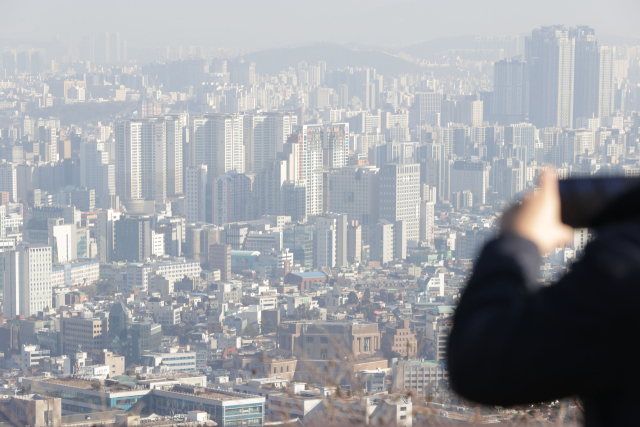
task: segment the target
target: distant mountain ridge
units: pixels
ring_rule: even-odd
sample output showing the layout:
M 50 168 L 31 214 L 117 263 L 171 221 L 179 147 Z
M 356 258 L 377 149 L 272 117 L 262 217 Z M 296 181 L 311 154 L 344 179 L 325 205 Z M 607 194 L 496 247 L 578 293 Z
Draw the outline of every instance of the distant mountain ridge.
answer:
M 310 65 L 317 65 L 318 61 L 323 60 L 327 62 L 327 70 L 334 70 L 349 67 L 367 67 L 374 68 L 383 75 L 398 75 L 404 73 L 414 73 L 424 71 L 419 65 L 379 50 L 360 50 L 360 45 L 356 50 L 350 49 L 344 45 L 333 43 L 318 43 L 310 45 L 287 48 L 270 49 L 251 53 L 243 56 L 244 62 L 256 62 L 256 72 L 260 74 L 278 75 L 278 73 L 291 67 L 297 68 L 299 62 L 305 61 Z

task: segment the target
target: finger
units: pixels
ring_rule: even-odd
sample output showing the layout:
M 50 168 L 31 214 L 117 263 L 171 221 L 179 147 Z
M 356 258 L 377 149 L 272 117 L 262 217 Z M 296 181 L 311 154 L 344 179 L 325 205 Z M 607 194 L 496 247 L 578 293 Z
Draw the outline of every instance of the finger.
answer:
M 541 192 L 545 198 L 559 198 L 559 185 L 557 175 L 554 170 L 547 170 L 542 173 L 540 182 Z

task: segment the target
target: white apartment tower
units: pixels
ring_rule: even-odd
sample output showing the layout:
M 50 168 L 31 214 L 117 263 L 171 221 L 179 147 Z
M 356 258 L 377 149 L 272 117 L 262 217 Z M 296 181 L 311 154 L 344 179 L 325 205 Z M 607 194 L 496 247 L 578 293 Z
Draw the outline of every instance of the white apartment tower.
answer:
M 15 165 L 8 163 L 0 164 L 0 191 L 5 191 L 9 192 L 9 198 L 11 202 L 17 202 L 17 173 Z
M 313 216 L 322 213 L 323 209 L 323 125 L 301 125 L 302 142 L 302 154 L 303 160 L 301 169 L 306 188 L 306 204 L 307 216 Z
M 341 168 L 348 165 L 349 147 L 349 123 L 337 123 L 324 126 L 323 141 L 323 165 L 330 168 Z
M 243 141 L 245 157 L 245 171 L 258 173 L 264 170 L 272 161 L 276 159 L 277 153 L 282 151 L 283 147 L 297 122 L 297 116 L 291 113 L 285 113 L 276 112 L 256 115 L 247 115 L 243 116 Z
M 141 159 L 142 155 L 141 151 L 142 123 L 139 121 L 122 121 L 115 124 L 114 128 L 116 148 L 116 194 L 123 199 L 140 199 L 142 196 L 141 173 Z
M 166 148 L 167 136 L 167 129 L 166 122 L 161 118 L 147 118 L 142 121 L 141 156 L 141 172 L 142 198 L 147 199 L 153 199 L 157 203 L 164 203 L 166 199 L 167 179 L 167 152 Z
M 187 115 L 178 115 L 165 117 L 166 129 L 166 196 L 173 196 L 180 195 L 184 193 L 183 183 L 183 131 L 187 124 Z
M 4 281 L 4 310 L 6 318 L 14 318 L 20 315 L 27 317 L 32 316 L 52 305 L 51 273 L 52 269 L 52 250 L 49 245 L 21 243 L 15 250 L 2 253 Z
M 405 221 L 406 231 L 406 239 L 409 241 L 417 241 L 419 237 L 420 197 L 420 164 L 385 164 L 380 171 L 379 212 L 379 218 L 386 220 L 393 224 L 397 221 Z
M 243 120 L 241 116 L 229 114 L 215 114 L 191 119 L 190 129 L 192 152 L 193 165 L 206 165 L 212 179 L 221 174 L 234 170 L 240 173 L 244 171 Z

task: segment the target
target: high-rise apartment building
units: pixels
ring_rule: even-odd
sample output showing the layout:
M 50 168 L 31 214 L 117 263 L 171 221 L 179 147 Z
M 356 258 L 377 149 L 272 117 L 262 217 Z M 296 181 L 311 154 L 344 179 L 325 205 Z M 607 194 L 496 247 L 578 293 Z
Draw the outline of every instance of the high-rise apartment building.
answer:
M 521 146 L 526 150 L 524 158 L 525 164 L 532 160 L 536 159 L 535 158 L 536 127 L 528 123 L 520 123 L 518 124 L 514 124 L 504 127 L 504 142 L 507 144 L 513 144 Z
M 362 257 L 362 227 L 357 220 L 349 220 L 347 231 L 347 258 L 350 263 L 357 263 L 361 261 Z
M 229 173 L 223 174 L 214 179 L 213 184 L 213 193 L 212 206 L 213 224 L 218 225 L 223 225 L 228 223 L 245 221 L 251 219 L 251 215 L 253 206 L 253 179 L 246 175 L 238 173 L 234 171 L 230 171 Z
M 349 123 L 337 123 L 333 124 L 325 125 L 323 131 L 323 166 L 330 168 L 341 168 L 348 165 L 349 149 Z
M 486 168 L 484 162 L 478 162 L 464 161 L 460 160 L 454 162 L 451 174 L 451 193 L 460 192 L 466 190 L 470 190 L 473 195 L 473 204 L 485 204 L 486 200 L 486 193 L 488 182 Z
M 115 238 L 115 224 L 120 218 L 120 212 L 112 209 L 103 209 L 97 216 L 97 242 L 99 258 L 101 263 L 108 263 L 112 262 L 114 258 Z
M 213 244 L 209 246 L 209 270 L 220 270 L 220 276 L 222 281 L 226 281 L 230 279 L 231 273 L 231 245 L 217 244 Z
M 316 229 L 314 237 L 314 246 L 315 260 L 314 264 L 316 268 L 327 267 L 345 267 L 348 265 L 347 254 L 348 249 L 347 222 L 347 215 L 343 214 L 328 213 L 316 217 L 315 221 Z
M 0 191 L 5 191 L 9 193 L 9 198 L 11 202 L 16 202 L 17 200 L 18 187 L 17 172 L 15 165 L 10 163 L 2 163 L 0 166 Z
M 121 219 L 115 222 L 115 253 L 114 260 L 118 261 L 137 262 L 143 262 L 153 254 L 153 233 L 150 227 L 150 222 L 148 218 L 137 219 L 133 218 Z
M 177 195 L 182 194 L 182 136 L 186 118 L 177 114 L 176 116 L 154 117 L 118 122 L 115 126 L 116 171 L 117 175 L 116 182 L 117 194 L 124 199 L 151 199 L 158 203 L 165 203 L 167 195 Z
M 522 122 L 526 117 L 528 113 L 529 101 L 529 80 L 527 63 L 517 58 L 509 60 L 505 59 L 494 63 L 494 87 L 492 103 L 492 116 L 498 123 L 503 125 Z
M 207 165 L 197 165 L 199 166 L 188 167 L 186 171 L 185 211 L 186 223 L 206 222 L 206 216 L 207 210 L 206 206 L 207 198 L 206 192 L 207 188 Z
M 3 298 L 5 318 L 14 318 L 20 315 L 27 317 L 37 315 L 39 311 L 52 306 L 51 272 L 52 268 L 52 248 L 46 245 L 38 244 L 20 243 L 16 249 L 2 253 L 4 294 Z
M 328 211 L 346 214 L 350 220 L 357 220 L 363 228 L 363 238 L 366 244 L 368 234 L 366 230 L 369 226 L 377 222 L 379 213 L 380 169 L 372 166 L 348 166 L 343 168 L 329 170 L 328 175 Z
M 431 246 L 433 244 L 435 221 L 435 203 L 423 199 L 420 203 L 420 222 L 419 226 L 420 236 L 420 241 L 427 242 L 427 244 Z
M 142 136 L 142 121 L 122 121 L 115 124 L 114 128 L 116 148 L 116 194 L 122 199 L 138 199 L 142 198 L 142 148 L 141 144 Z
M 414 102 L 410 111 L 409 122 L 411 127 L 418 125 L 440 125 L 440 116 L 442 105 L 442 101 L 443 97 L 442 93 L 436 92 L 417 92 L 415 96 Z
M 322 125 L 302 125 L 299 129 L 301 137 L 301 151 L 303 159 L 301 166 L 301 172 L 303 184 L 306 189 L 306 216 L 313 216 L 322 213 L 323 209 L 323 142 L 324 130 Z
M 379 218 L 384 219 L 392 223 L 399 221 L 405 221 L 406 225 L 406 240 L 418 240 L 419 236 L 420 194 L 420 164 L 387 164 L 382 167 L 380 171 L 379 192 Z
M 209 182 L 219 175 L 232 170 L 240 173 L 244 173 L 244 162 L 245 156 L 243 142 L 243 120 L 241 116 L 230 114 L 216 114 L 200 117 L 191 118 L 190 132 L 192 155 L 190 157 L 195 165 L 206 165 L 210 176 Z
M 104 142 L 98 141 L 94 141 L 80 144 L 80 185 L 90 190 L 94 190 L 96 199 L 100 201 L 103 196 L 112 195 L 116 195 L 116 186 L 115 165 L 110 164 L 110 155 Z
M 157 203 L 164 203 L 166 198 L 167 178 L 167 156 L 166 147 L 167 135 L 166 122 L 161 118 L 148 118 L 142 120 L 141 133 L 141 164 L 140 168 L 141 178 L 141 196 L 145 199 L 152 199 Z
M 185 128 L 188 126 L 187 120 L 188 116 L 185 114 L 178 115 L 166 116 L 164 118 L 166 125 L 166 196 L 173 196 L 184 194 L 183 177 L 183 169 L 184 165 L 183 152 L 183 136 Z
M 540 128 L 557 126 L 562 127 L 573 127 L 574 99 L 574 76 L 576 40 L 571 35 L 569 30 L 562 26 L 549 26 L 533 30 L 532 36 L 526 38 L 526 59 L 530 68 L 530 117 L 533 124 Z
M 283 146 L 287 141 L 297 123 L 297 115 L 290 113 L 285 113 L 276 112 L 272 113 L 253 115 L 248 114 L 243 116 L 243 140 L 245 156 L 245 171 L 259 173 L 273 161 L 277 158 L 277 153 L 283 151 Z
M 610 116 L 613 112 L 614 93 L 613 88 L 613 53 L 611 48 L 600 46 L 597 40 L 593 29 L 585 26 L 581 26 L 570 30 L 575 42 L 574 115 L 574 120 L 577 124 L 578 119 L 603 118 Z

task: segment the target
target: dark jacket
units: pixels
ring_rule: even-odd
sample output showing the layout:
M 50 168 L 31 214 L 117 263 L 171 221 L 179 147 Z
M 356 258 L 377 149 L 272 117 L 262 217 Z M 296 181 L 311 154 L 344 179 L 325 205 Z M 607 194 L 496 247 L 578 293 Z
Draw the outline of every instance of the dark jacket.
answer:
M 506 406 L 544 402 L 570 396 L 580 396 L 584 402 L 586 426 L 619 425 L 640 425 L 640 396 L 638 354 L 640 335 L 640 224 L 627 224 L 603 231 L 587 246 L 583 259 L 573 265 L 570 273 L 551 286 L 541 287 L 537 284 L 540 256 L 535 243 L 514 235 L 505 235 L 489 243 L 483 250 L 456 311 L 448 352 L 448 364 L 452 388 L 462 396 L 482 404 Z

